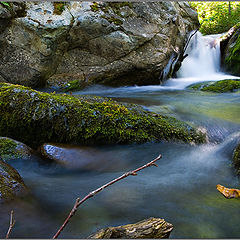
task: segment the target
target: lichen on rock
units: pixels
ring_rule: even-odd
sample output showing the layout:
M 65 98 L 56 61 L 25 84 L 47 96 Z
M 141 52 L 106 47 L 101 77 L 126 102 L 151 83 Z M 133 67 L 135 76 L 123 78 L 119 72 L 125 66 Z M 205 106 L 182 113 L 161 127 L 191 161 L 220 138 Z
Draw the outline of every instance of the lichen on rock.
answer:
M 107 98 L 93 97 L 88 96 L 76 97 L 70 95 L 52 94 L 39 92 L 26 87 L 3 83 L 0 83 L 0 110 L 2 114 L 0 121 L 0 134 L 6 136 L 13 138 L 35 147 L 47 142 L 87 144 L 114 144 L 139 143 L 164 140 L 169 141 L 175 140 L 176 141 L 202 143 L 206 141 L 206 137 L 204 133 L 199 132 L 193 127 L 176 119 L 149 112 L 136 105 L 122 104 Z

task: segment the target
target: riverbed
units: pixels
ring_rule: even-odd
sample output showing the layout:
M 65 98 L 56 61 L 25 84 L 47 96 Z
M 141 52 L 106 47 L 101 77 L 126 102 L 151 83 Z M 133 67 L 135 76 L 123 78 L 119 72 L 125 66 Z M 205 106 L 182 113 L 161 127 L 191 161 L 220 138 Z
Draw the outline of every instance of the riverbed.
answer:
M 96 158 L 96 165 L 92 165 L 91 169 L 83 170 L 67 170 L 52 164 L 44 164 L 35 157 L 31 161 L 17 160 L 10 163 L 19 171 L 31 193 L 31 197 L 6 205 L 0 209 L 0 233 L 2 237 L 7 232 L 9 213 L 12 208 L 15 212 L 16 224 L 12 233 L 11 238 L 51 238 L 60 226 L 72 207 L 77 197 L 81 198 L 91 191 L 127 171 L 132 170 L 152 160 L 160 154 L 164 157 L 158 162 L 158 168 L 153 167 L 143 170 L 136 176 L 131 176 L 110 187 L 83 204 L 61 235 L 62 238 L 84 238 L 101 228 L 137 222 L 145 218 L 154 217 L 162 218 L 174 225 L 174 229 L 170 236 L 172 238 L 239 238 L 240 234 L 239 224 L 240 220 L 239 200 L 233 199 L 227 201 L 216 189 L 217 183 L 232 188 L 239 188 L 239 181 L 231 164 L 232 152 L 240 137 L 240 110 L 239 106 L 240 98 L 239 92 L 218 94 L 191 90 L 184 88 L 171 87 L 167 83 L 167 86 L 138 86 L 114 88 L 96 85 L 74 93 L 75 96 L 89 94 L 113 98 L 118 101 L 138 104 L 151 111 L 177 118 L 198 126 L 208 133 L 209 143 L 200 146 L 177 143 L 150 143 L 138 145 L 120 145 L 91 147 L 89 152 L 99 153 L 100 158 Z

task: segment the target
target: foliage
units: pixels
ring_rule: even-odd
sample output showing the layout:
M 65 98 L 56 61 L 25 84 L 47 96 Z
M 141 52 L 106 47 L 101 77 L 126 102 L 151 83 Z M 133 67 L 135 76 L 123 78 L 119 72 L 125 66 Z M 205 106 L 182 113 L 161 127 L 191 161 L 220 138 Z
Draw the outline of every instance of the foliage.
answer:
M 9 8 L 11 7 L 9 3 L 7 2 L 1 1 L 0 3 L 5 6 Z
M 63 14 L 62 13 L 65 9 L 65 7 L 66 3 L 64 2 L 53 2 L 54 8 L 54 14 L 59 15 Z
M 240 2 L 224 2 L 220 1 L 208 2 L 199 1 L 201 2 L 195 1 L 197 2 L 190 2 L 190 4 L 198 13 L 198 15 L 199 21 L 201 25 L 200 30 L 201 33 L 206 34 L 213 34 L 222 33 L 228 31 L 233 25 L 237 24 L 240 20 Z

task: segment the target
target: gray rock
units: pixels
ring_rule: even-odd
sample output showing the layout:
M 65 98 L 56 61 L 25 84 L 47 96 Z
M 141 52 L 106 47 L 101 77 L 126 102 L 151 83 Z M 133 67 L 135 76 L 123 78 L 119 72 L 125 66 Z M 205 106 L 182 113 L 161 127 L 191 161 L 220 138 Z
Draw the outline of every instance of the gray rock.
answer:
M 139 239 L 144 238 L 153 239 L 157 238 L 160 239 L 165 238 L 169 238 L 170 233 L 173 229 L 173 225 L 160 218 L 151 218 L 132 224 L 115 227 L 109 227 L 105 229 L 102 229 L 97 232 L 89 237 L 89 238 L 100 239 L 123 238 L 121 239 Z
M 191 9 L 187 3 L 181 2 L 153 2 L 117 3 L 67 2 L 59 16 L 55 12 L 53 2 L 26 2 L 27 11 L 26 16 L 12 20 L 10 25 L 0 34 L 0 43 L 5 47 L 0 48 L 0 76 L 8 82 L 22 84 L 28 86 L 34 86 L 45 85 L 47 80 L 48 86 L 55 86 L 70 80 L 77 80 L 84 85 L 95 83 L 102 83 L 112 85 L 148 84 L 159 83 L 159 78 L 167 65 L 171 57 L 177 58 L 181 52 L 188 33 L 198 25 L 197 13 Z
M 17 171 L 12 167 L 6 163 L 1 160 L 1 157 L 0 160 L 0 203 L 7 201 L 12 200 L 19 196 L 21 196 L 27 193 L 27 188 L 24 183 L 21 177 Z

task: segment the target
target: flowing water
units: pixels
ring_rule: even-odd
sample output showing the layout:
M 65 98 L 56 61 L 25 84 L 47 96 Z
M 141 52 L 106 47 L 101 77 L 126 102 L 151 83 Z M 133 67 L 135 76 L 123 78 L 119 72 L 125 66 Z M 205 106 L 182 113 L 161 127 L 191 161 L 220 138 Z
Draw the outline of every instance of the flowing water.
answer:
M 51 238 L 63 221 L 78 196 L 83 197 L 88 193 L 105 183 L 127 171 L 132 170 L 153 159 L 161 153 L 163 157 L 158 163 L 159 167 L 145 169 L 136 176 L 131 176 L 105 190 L 94 197 L 81 206 L 69 225 L 60 236 L 64 238 L 82 238 L 86 237 L 98 229 L 106 227 L 132 223 L 151 217 L 160 217 L 173 224 L 174 228 L 170 238 L 240 238 L 240 200 L 235 199 L 227 200 L 216 190 L 216 185 L 220 184 L 228 187 L 239 188 L 239 181 L 231 164 L 232 152 L 240 138 L 240 96 L 239 92 L 217 94 L 184 89 L 188 85 L 195 82 L 228 78 L 230 77 L 220 72 L 218 57 L 219 52 L 218 45 L 211 47 L 214 36 L 203 38 L 198 33 L 187 50 L 189 54 L 178 74 L 179 78 L 168 80 L 164 86 L 141 86 L 113 88 L 94 85 L 74 95 L 89 94 L 110 97 L 123 102 L 136 103 L 149 110 L 175 117 L 202 127 L 209 133 L 209 143 L 200 146 L 175 143 L 150 143 L 139 145 L 118 145 L 89 148 L 89 155 L 96 154 L 96 165 L 87 170 L 66 170 L 54 165 L 44 165 L 34 159 L 30 161 L 16 161 L 11 163 L 19 171 L 32 193 L 32 197 L 7 205 L 0 209 L 0 232 L 3 237 L 8 227 L 9 210 L 14 209 L 17 223 L 11 236 L 17 238 Z

